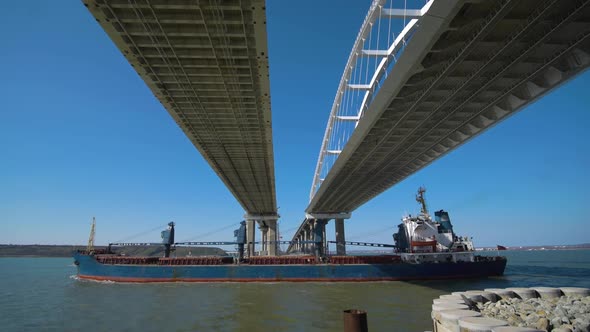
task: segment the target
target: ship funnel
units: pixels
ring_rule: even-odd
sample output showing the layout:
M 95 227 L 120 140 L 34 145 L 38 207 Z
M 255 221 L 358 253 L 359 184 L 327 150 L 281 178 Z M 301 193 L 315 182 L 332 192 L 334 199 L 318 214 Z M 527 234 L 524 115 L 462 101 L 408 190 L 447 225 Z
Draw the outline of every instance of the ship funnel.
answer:
M 445 231 L 446 232 L 453 232 L 453 228 L 450 220 L 448 212 L 444 211 L 445 210 L 435 211 L 435 221 L 439 223 L 440 225 L 441 230 Z

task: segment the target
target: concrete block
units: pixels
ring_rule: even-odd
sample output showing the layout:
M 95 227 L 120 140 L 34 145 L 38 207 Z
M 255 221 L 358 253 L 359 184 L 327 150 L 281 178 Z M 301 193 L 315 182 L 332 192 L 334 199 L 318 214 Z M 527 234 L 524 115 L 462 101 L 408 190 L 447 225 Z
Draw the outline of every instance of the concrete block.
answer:
M 454 295 L 448 294 L 446 295 L 442 295 L 438 298 L 443 299 L 459 299 L 463 300 L 462 299 L 460 295 Z
M 455 329 L 451 330 L 443 325 L 439 322 L 437 320 L 434 326 L 435 327 L 434 331 L 437 332 L 455 332 Z
M 461 332 L 491 332 L 492 328 L 504 326 L 508 326 L 508 322 L 501 320 L 492 318 L 482 317 L 463 317 L 458 320 L 459 327 Z
M 556 298 L 561 297 L 563 293 L 562 292 L 559 288 L 545 287 L 534 287 L 533 289 L 539 294 L 541 298 Z
M 433 304 L 432 307 L 431 318 L 435 319 L 436 320 L 440 320 L 441 318 L 440 314 L 444 311 L 455 310 L 469 310 L 468 306 L 464 304 L 451 303 L 447 303 L 445 304 Z
M 483 290 L 489 292 L 490 292 L 495 294 L 501 298 L 504 299 L 513 298 L 517 297 L 516 293 L 513 292 L 513 291 L 505 289 L 494 288 L 491 288 Z
M 434 299 L 433 302 L 435 304 L 450 303 L 465 304 L 465 301 L 462 299 Z
M 580 296 L 590 296 L 590 289 L 586 288 L 576 287 L 560 287 L 560 290 L 567 296 L 577 295 Z
M 480 317 L 481 313 L 475 311 L 465 310 L 450 310 L 446 311 L 440 311 L 440 319 L 441 325 L 445 327 L 451 331 L 459 332 L 458 320 L 462 318 L 471 317 Z
M 478 302 L 484 303 L 489 301 L 494 302 L 494 303 L 498 301 L 500 297 L 496 294 L 492 292 L 487 291 L 475 290 L 471 290 L 465 292 L 468 298 L 473 295 L 478 295 L 482 298 L 477 301 L 474 299 L 472 299 L 473 301 Z
M 537 297 L 539 297 L 537 292 L 533 289 L 527 288 L 507 288 L 507 290 L 510 290 L 517 294 L 521 299 L 539 298 Z
M 462 309 L 466 309 L 470 308 L 465 304 L 451 303 L 443 303 L 441 304 L 433 304 L 432 307 L 432 311 L 454 310 Z
M 492 332 L 545 332 L 545 331 L 532 328 L 522 327 L 505 326 L 501 327 L 496 327 L 492 329 Z

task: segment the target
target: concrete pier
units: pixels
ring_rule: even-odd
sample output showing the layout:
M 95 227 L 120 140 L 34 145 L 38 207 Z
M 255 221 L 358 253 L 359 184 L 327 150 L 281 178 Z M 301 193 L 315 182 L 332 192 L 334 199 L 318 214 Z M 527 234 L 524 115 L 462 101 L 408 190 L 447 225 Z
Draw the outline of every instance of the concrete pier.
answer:
M 304 241 L 306 241 L 307 242 L 303 244 L 303 252 L 306 253 L 310 253 L 313 251 L 313 247 L 312 244 L 309 243 L 309 241 L 312 241 L 312 226 L 310 225 L 304 229 L 303 236 L 304 234 Z
M 267 244 L 268 238 L 268 233 L 269 227 L 264 224 L 263 224 L 259 226 L 259 228 L 261 232 L 261 255 L 268 255 L 268 248 Z
M 314 231 L 313 229 L 315 246 L 314 251 L 315 255 L 319 257 L 323 257 L 325 253 L 324 248 L 325 250 L 325 227 L 327 223 L 327 220 L 319 219 L 314 221 Z
M 255 254 L 255 222 L 253 219 L 250 219 L 246 220 L 246 252 L 248 257 L 253 257 Z
M 344 219 L 335 219 L 335 224 L 336 246 L 336 254 L 340 256 L 346 255 L 345 236 L 344 223 Z
M 266 223 L 268 227 L 267 238 L 265 239 L 266 245 L 266 249 L 267 255 L 272 256 L 276 256 L 278 251 L 277 248 L 278 248 L 277 243 L 277 220 L 267 220 Z

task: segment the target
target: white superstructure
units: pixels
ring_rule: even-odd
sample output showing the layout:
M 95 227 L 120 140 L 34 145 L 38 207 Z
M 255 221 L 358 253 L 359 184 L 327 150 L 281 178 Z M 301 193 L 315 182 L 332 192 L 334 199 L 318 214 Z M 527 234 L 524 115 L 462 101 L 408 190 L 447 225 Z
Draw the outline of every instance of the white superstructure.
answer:
M 407 215 L 402 218 L 402 223 L 398 226 L 399 230 L 394 236 L 398 251 L 400 251 L 404 260 L 418 263 L 429 261 L 473 261 L 473 257 L 474 247 L 471 238 L 457 236 L 453 231 L 451 223 L 447 212 L 442 210 L 436 211 L 434 221 L 428 211 L 424 197 L 425 189 L 421 187 L 418 192 L 416 199 L 421 205 L 421 211 L 417 216 Z

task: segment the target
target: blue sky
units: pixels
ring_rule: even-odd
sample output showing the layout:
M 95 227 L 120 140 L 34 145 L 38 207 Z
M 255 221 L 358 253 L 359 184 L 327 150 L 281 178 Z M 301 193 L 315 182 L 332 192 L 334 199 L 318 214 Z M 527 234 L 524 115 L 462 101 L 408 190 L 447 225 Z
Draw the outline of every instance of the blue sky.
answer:
M 3 42 L 0 62 L 0 243 L 85 244 L 93 215 L 97 218 L 97 243 L 102 244 L 143 233 L 130 241 L 158 241 L 160 230 L 144 233 L 172 220 L 178 223 L 178 240 L 231 240 L 233 225 L 241 221 L 243 210 L 79 1 L 6 2 L 0 2 L 0 36 Z M 563 244 L 590 242 L 588 223 L 590 148 L 590 76 L 587 72 L 359 208 L 346 223 L 347 239 L 389 243 L 395 226 L 404 212 L 415 213 L 419 208 L 413 197 L 418 186 L 425 185 L 430 209 L 447 209 L 459 234 L 473 236 L 476 245 Z M 282 231 L 287 240 L 303 218 L 320 144 L 342 70 L 370 2 L 366 1 L 328 1 L 268 1 L 267 10 L 277 194 Z M 333 237 L 333 225 L 328 225 L 328 236 Z

